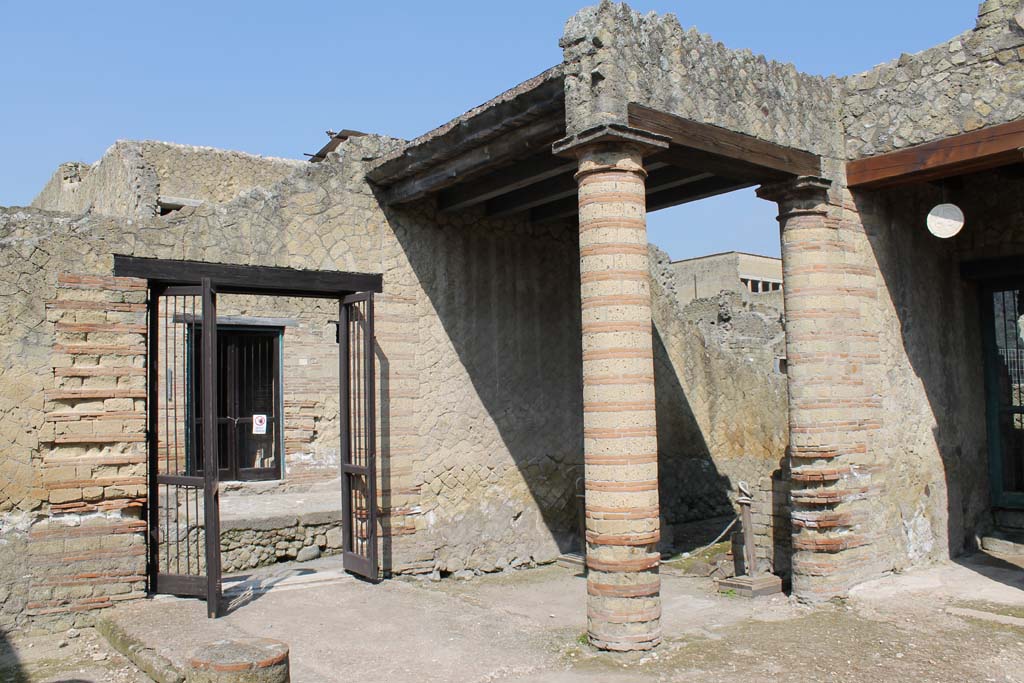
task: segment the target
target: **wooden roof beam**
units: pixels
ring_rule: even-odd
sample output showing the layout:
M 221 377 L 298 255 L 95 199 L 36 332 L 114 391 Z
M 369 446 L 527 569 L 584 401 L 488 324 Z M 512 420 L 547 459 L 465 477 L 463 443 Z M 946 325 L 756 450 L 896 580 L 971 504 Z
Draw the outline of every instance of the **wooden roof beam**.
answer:
M 937 180 L 1024 162 L 1024 119 L 993 126 L 885 154 L 847 162 L 847 186 L 854 189 L 881 189 Z
M 575 170 L 578 164 L 575 160 L 569 160 L 553 156 L 548 149 L 537 155 L 508 168 L 500 169 L 485 175 L 476 180 L 468 181 L 442 191 L 438 197 L 438 207 L 443 211 L 457 211 L 524 188 Z
M 472 148 L 423 171 L 400 180 L 385 191 L 384 200 L 389 205 L 402 204 L 417 200 L 499 166 L 550 148 L 551 143 L 564 135 L 565 127 L 564 114 L 558 110 L 555 114 L 507 132 L 480 146 Z
M 650 172 L 646 185 L 648 212 L 748 187 L 758 183 L 715 176 L 709 173 L 694 173 L 669 166 L 665 166 Z M 550 201 L 519 209 L 530 208 L 530 219 L 535 222 L 541 222 L 575 216 L 578 211 L 578 200 L 574 192 L 551 197 Z
M 821 175 L 821 161 L 819 156 L 806 151 L 783 146 L 740 133 L 715 126 L 690 120 L 631 102 L 628 106 L 629 126 L 669 137 L 674 148 L 684 148 L 697 162 L 719 165 L 717 170 L 710 167 L 701 169 L 720 175 L 739 178 L 745 176 L 754 182 L 767 182 L 788 176 Z M 725 172 L 730 166 L 735 168 L 731 173 Z

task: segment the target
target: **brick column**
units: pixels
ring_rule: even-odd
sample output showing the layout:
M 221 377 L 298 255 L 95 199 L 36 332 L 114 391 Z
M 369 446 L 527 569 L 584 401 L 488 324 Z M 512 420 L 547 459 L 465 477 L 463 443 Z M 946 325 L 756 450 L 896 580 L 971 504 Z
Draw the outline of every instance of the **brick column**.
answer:
M 582 321 L 586 535 L 588 578 L 588 627 L 590 642 L 603 650 L 650 650 L 660 642 L 659 513 L 654 381 L 645 197 L 645 177 L 641 156 L 647 148 L 665 146 L 658 138 L 647 139 L 644 133 L 602 130 L 585 140 L 577 140 L 572 149 L 579 160 L 578 183 Z
M 865 260 L 864 236 L 838 218 L 843 208 L 829 203 L 829 180 L 805 177 L 760 188 L 757 195 L 778 203 L 780 210 L 788 366 L 792 522 L 793 526 L 792 593 L 802 600 L 819 601 L 845 595 L 849 587 L 865 576 L 864 567 L 874 561 L 871 547 L 872 527 L 867 517 L 875 487 L 869 440 L 881 422 L 879 397 L 875 394 L 873 373 L 879 362 L 879 339 L 869 323 L 876 294 L 875 272 Z

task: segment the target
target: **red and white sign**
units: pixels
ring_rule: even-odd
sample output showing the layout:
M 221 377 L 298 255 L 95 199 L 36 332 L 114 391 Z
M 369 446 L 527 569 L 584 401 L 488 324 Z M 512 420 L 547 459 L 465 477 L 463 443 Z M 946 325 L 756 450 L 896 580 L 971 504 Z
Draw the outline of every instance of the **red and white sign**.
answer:
M 254 414 L 252 421 L 252 433 L 258 435 L 265 435 L 267 432 L 267 415 L 263 414 Z

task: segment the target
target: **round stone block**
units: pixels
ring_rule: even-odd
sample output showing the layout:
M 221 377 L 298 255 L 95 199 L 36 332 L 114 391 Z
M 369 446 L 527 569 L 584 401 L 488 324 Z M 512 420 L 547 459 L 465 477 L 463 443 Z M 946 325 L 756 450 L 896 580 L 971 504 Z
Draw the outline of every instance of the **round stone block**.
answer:
M 189 660 L 186 675 L 186 683 L 286 683 L 290 682 L 289 663 L 289 649 L 287 644 L 273 639 L 254 638 L 248 639 L 214 641 L 197 649 Z

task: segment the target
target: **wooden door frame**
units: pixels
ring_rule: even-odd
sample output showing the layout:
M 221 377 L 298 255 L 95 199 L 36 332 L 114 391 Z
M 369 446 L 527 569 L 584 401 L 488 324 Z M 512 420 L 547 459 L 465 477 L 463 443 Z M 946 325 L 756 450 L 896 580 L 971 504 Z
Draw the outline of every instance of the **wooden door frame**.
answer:
M 222 599 L 221 584 L 219 498 L 219 467 L 206 468 L 203 473 L 206 568 L 205 590 L 200 589 L 196 580 L 180 587 L 165 577 L 162 588 L 158 572 L 158 522 L 155 518 L 159 455 L 157 439 L 158 417 L 157 341 L 152 333 L 158 329 L 158 296 L 176 290 L 202 294 L 204 329 L 202 339 L 203 407 L 203 441 L 205 458 L 212 454 L 218 460 L 216 369 L 216 297 L 217 293 L 336 299 L 343 311 L 347 301 L 367 300 L 371 319 L 367 343 L 368 369 L 372 370 L 374 343 L 372 328 L 372 294 L 382 292 L 382 275 L 355 273 L 142 258 L 114 254 L 114 277 L 147 279 L 150 298 L 151 343 L 147 358 L 151 364 L 148 379 L 149 496 L 147 504 L 150 588 L 155 592 L 172 592 L 206 598 L 208 618 L 219 617 Z M 369 528 L 369 557 L 346 568 L 376 581 L 379 574 L 377 550 L 375 489 L 373 488 L 368 513 L 373 523 Z M 370 462 L 375 464 L 375 420 L 367 433 Z M 372 391 L 367 410 L 372 421 L 375 401 L 372 371 L 366 385 Z M 375 486 L 375 467 L 370 467 L 369 481 Z M 197 481 L 199 477 L 176 477 Z M 344 385 L 344 374 L 338 384 Z M 351 534 L 351 518 L 347 523 Z

